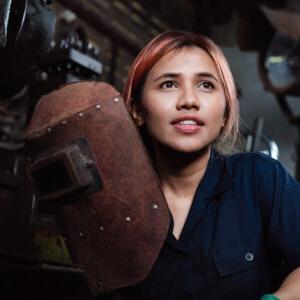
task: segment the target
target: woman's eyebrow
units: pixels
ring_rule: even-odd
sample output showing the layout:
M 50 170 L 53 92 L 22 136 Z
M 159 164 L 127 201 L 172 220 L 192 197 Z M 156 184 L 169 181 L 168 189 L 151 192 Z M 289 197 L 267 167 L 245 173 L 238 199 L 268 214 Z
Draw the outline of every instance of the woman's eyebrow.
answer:
M 198 77 L 202 77 L 211 78 L 215 80 L 216 81 L 218 81 L 218 79 L 213 73 L 207 72 L 201 72 L 197 74 Z
M 154 81 L 157 81 L 163 78 L 176 78 L 180 76 L 180 73 L 173 73 L 169 72 L 171 73 L 164 73 L 155 78 Z
M 163 78 L 177 78 L 181 76 L 181 73 L 177 73 L 169 72 L 168 73 L 164 73 L 160 75 L 154 79 L 155 82 Z M 218 81 L 217 77 L 212 73 L 208 72 L 200 72 L 195 75 L 198 77 L 202 77 L 211 78 L 215 80 L 216 81 Z

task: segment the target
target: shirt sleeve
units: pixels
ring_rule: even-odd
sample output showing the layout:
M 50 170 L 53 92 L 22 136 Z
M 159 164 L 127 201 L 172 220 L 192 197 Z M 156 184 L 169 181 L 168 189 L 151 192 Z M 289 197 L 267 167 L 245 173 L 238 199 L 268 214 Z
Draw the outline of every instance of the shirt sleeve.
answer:
M 281 163 L 269 157 L 263 155 L 258 157 L 256 167 L 259 174 L 258 191 L 259 199 L 261 204 L 267 243 L 270 253 L 282 261 L 290 271 L 300 265 L 300 184 L 288 172 Z

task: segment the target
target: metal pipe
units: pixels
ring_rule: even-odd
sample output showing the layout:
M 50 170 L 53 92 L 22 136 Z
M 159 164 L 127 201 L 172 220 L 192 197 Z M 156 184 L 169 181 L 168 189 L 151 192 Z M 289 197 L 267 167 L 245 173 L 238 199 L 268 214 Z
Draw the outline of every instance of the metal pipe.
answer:
M 0 2 L 0 8 L 0 48 L 4 48 L 6 46 L 8 29 L 9 17 L 9 15 L 12 3 L 12 0 L 5 0 Z
M 262 134 L 264 121 L 262 117 L 258 117 L 255 119 L 254 134 L 254 138 L 250 151 L 253 152 L 258 151 L 259 145 L 260 145 L 260 141 Z

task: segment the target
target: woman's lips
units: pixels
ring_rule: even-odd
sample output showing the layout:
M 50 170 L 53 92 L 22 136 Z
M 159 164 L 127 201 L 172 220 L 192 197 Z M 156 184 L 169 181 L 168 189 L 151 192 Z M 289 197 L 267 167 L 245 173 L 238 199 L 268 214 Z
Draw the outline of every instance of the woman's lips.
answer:
M 176 123 L 175 125 L 174 123 L 174 127 L 179 131 L 183 133 L 195 133 L 199 131 L 200 127 L 201 126 L 196 124 L 194 125 L 184 125 Z
M 171 123 L 179 132 L 188 134 L 197 133 L 204 124 L 200 119 L 193 117 L 182 117 L 177 119 L 176 119 Z

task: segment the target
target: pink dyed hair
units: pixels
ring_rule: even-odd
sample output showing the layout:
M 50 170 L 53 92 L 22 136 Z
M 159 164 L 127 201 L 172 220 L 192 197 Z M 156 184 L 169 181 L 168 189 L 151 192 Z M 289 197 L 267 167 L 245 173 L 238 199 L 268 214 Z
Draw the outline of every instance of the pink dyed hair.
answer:
M 230 150 L 233 146 L 239 134 L 239 104 L 237 95 L 237 91 L 233 76 L 226 59 L 221 49 L 211 40 L 203 35 L 181 31 L 166 31 L 156 36 L 143 48 L 134 61 L 129 71 L 123 92 L 123 97 L 127 107 L 130 112 L 133 103 L 138 104 L 141 96 L 144 83 L 147 75 L 153 66 L 164 56 L 174 50 L 178 50 L 187 47 L 196 46 L 204 50 L 211 58 L 215 66 L 225 94 L 226 102 L 226 123 L 216 143 L 217 148 L 223 152 Z

